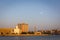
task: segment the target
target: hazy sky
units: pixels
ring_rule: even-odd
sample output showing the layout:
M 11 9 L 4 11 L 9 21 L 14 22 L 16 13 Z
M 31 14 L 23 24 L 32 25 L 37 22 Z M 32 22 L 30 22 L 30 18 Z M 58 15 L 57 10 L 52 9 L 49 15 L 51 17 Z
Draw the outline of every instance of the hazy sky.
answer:
M 14 27 L 19 23 L 28 23 L 29 24 L 29 28 L 32 29 L 33 29 L 33 26 L 36 26 L 38 30 L 39 29 L 60 29 L 60 0 L 0 0 L 0 27 Z

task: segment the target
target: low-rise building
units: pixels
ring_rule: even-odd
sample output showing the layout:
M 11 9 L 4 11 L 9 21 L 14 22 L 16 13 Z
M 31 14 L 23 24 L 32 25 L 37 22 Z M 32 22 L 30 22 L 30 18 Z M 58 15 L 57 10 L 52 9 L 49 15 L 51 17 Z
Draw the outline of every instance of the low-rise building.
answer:
M 4 35 L 12 33 L 11 32 L 12 28 L 0 28 L 0 35 Z
M 35 32 L 35 35 L 41 35 L 43 33 L 39 32 Z
M 22 33 L 22 30 L 18 28 L 18 27 L 17 25 L 15 29 L 14 27 L 14 33 L 18 34 Z

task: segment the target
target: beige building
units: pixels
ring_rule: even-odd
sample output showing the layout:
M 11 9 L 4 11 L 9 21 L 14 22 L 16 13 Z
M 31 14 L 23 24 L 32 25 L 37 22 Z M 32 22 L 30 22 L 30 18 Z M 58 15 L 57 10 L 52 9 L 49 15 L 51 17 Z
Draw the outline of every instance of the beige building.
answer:
M 22 24 L 18 24 L 18 28 L 22 29 L 22 32 L 28 32 L 28 24 L 24 23 L 20 23 Z
M 17 25 L 15 29 L 14 27 L 14 33 L 18 33 L 16 34 L 22 33 L 22 30 L 18 28 L 18 27 Z
M 41 35 L 43 33 L 39 32 L 35 32 L 35 35 Z

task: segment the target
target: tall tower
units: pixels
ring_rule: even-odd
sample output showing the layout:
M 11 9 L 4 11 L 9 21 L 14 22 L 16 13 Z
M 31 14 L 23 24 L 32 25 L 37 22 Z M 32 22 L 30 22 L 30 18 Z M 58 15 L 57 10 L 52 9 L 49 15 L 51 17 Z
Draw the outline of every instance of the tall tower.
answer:
M 23 32 L 28 32 L 28 24 L 24 23 L 20 23 L 22 24 L 18 24 L 18 29 L 19 27 L 22 31 Z
M 22 32 L 28 32 L 28 24 L 24 23 L 21 24 Z

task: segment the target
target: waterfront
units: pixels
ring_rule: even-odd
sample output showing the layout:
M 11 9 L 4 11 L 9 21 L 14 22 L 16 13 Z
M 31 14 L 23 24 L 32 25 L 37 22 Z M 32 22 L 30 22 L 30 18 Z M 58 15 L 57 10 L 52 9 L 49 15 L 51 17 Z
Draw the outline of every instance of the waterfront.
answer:
M 52 35 L 54 36 L 51 35 L 49 36 L 13 36 L 15 37 L 11 36 L 10 37 L 8 36 L 0 36 L 0 40 L 60 40 L 60 35 Z

